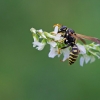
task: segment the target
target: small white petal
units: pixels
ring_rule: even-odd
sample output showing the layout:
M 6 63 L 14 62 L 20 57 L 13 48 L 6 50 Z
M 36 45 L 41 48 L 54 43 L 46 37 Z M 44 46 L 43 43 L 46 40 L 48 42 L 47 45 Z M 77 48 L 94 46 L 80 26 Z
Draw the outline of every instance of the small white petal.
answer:
M 44 34 L 43 32 L 41 35 L 41 37 L 42 37 L 46 39 L 47 39 L 45 35 Z
M 50 38 L 54 39 L 55 37 L 56 36 L 49 34 L 51 33 L 44 32 L 44 35 L 48 37 L 49 38 Z
M 44 31 L 41 29 L 36 31 L 38 31 L 38 32 L 42 33 Z
M 33 42 L 33 47 L 37 47 L 36 46 Z
M 86 50 L 84 46 L 79 44 L 77 44 L 78 47 L 80 51 L 80 54 L 86 54 Z
M 38 42 L 39 40 L 38 36 L 36 35 L 38 34 L 34 34 L 33 36 L 34 42 Z
M 45 45 L 43 44 L 40 46 L 35 48 L 38 50 L 43 50 L 43 49 Z
M 84 62 L 84 57 L 81 57 L 80 60 L 80 65 L 83 66 Z
M 83 56 L 85 60 L 86 65 L 90 60 L 92 58 L 86 54 L 84 55 Z
M 54 39 L 56 41 L 62 39 L 61 34 L 52 35 L 52 34 L 45 32 L 44 31 L 44 35 L 49 38 Z
M 44 34 L 43 30 L 41 29 L 36 31 L 39 33 L 40 37 L 40 38 L 44 38 L 47 39 L 45 35 Z
M 48 55 L 50 58 L 54 58 L 58 53 L 57 52 L 57 47 L 53 48 L 55 47 L 50 46 L 50 51 Z
M 53 41 L 48 41 L 47 43 L 51 45 L 52 47 L 56 47 L 57 43 Z
M 32 28 L 30 30 L 31 32 L 36 34 L 36 29 Z
M 94 62 L 95 61 L 95 57 L 93 56 L 91 56 L 91 59 L 90 63 Z
M 62 39 L 61 34 L 58 34 L 54 37 L 55 41 L 60 40 Z
M 35 36 L 34 38 L 33 36 L 34 40 L 34 41 L 38 41 Z
M 36 47 L 37 50 L 43 50 L 44 46 L 46 45 L 46 43 L 40 43 L 40 42 L 33 42 L 33 47 Z M 37 47 L 36 46 L 37 46 Z
M 57 34 L 58 32 L 58 27 L 57 25 L 54 29 L 54 32 L 53 33 Z
M 40 42 L 36 41 L 35 41 L 31 44 L 33 44 L 33 47 L 39 46 L 40 44 Z
M 70 52 L 68 48 L 64 49 L 63 48 L 61 52 L 63 53 L 63 57 L 64 56 L 62 61 L 64 61 L 68 59 L 69 57 Z

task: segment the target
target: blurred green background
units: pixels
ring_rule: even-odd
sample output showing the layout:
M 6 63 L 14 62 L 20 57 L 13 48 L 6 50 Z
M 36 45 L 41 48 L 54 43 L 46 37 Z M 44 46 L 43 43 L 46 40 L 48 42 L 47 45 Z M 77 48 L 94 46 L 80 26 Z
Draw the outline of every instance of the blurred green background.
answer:
M 56 1 L 50 0 L 12 0 L 0 0 L 0 42 L 0 80 L 0 100 L 100 100 L 100 62 L 98 59 L 93 63 L 84 65 L 84 67 L 80 67 L 79 60 L 72 66 L 68 66 L 68 62 L 61 63 L 60 60 L 63 58 L 53 58 L 55 59 L 48 58 L 49 46 L 46 46 L 44 50 L 41 52 L 32 47 L 32 41 L 33 43 L 32 34 L 30 31 L 30 28 L 42 29 L 49 32 L 53 30 L 53 24 L 59 23 L 67 26 L 75 30 L 76 32 L 97 37 L 100 38 L 100 0 L 61 0 L 54 0 Z

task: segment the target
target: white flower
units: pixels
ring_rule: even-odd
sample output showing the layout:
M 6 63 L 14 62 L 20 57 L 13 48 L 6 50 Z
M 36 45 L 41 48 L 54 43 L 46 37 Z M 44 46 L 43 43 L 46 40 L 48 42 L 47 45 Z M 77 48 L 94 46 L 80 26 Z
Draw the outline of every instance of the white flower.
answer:
M 43 50 L 44 46 L 46 45 L 46 41 L 44 40 L 41 41 L 43 42 L 35 41 L 33 43 L 33 47 L 36 47 L 37 50 Z
M 40 50 L 44 50 L 43 49 L 46 44 L 45 43 L 41 43 L 37 46 L 39 47 L 36 47 L 36 49 Z
M 55 27 L 53 32 L 50 32 L 54 35 L 51 36 L 50 34 L 48 35 L 49 37 L 54 39 L 56 41 L 62 39 L 61 34 L 58 33 L 59 28 L 56 24 L 56 26 L 53 27 Z
M 92 56 L 89 56 L 86 54 L 84 55 L 80 58 L 80 64 L 82 67 L 85 62 L 86 64 L 90 61 L 91 57 Z
M 80 59 L 80 64 L 82 67 L 85 61 L 86 65 L 90 60 L 90 64 L 91 63 L 95 61 L 95 57 L 94 56 L 98 57 L 99 60 L 100 58 L 100 48 L 99 47 L 100 45 L 98 44 L 90 43 L 92 44 L 86 45 L 85 44 L 85 49 L 86 49 L 88 53 L 87 54 L 83 54 L 83 55 Z M 89 52 L 89 56 L 88 54 Z
M 91 63 L 95 61 L 95 57 L 94 56 L 85 54 L 86 55 L 83 55 L 80 59 L 80 64 L 82 67 L 85 62 L 87 64 L 90 60 L 90 64 Z
M 49 38 L 54 39 L 56 41 L 61 40 L 62 39 L 61 34 L 55 34 L 55 35 L 45 32 L 44 31 L 44 35 Z
M 37 34 L 33 34 L 33 40 L 34 38 L 33 47 L 36 47 L 39 42 L 39 39 Z
M 62 25 L 58 24 L 54 25 L 54 28 L 55 26 L 54 31 L 49 33 L 50 32 L 44 32 L 42 29 L 38 30 L 34 29 L 36 28 L 31 28 L 30 30 L 33 34 L 32 33 L 34 41 L 33 43 L 32 43 L 34 48 L 35 46 L 37 50 L 43 50 L 46 44 L 49 44 L 50 46 L 50 51 L 48 55 L 50 58 L 54 58 L 56 56 L 60 57 L 60 55 L 63 55 L 63 57 L 62 61 L 66 61 L 67 58 L 68 60 L 70 53 L 70 49 L 68 48 L 62 49 L 61 48 L 59 53 L 59 48 L 65 45 L 63 41 L 63 39 L 65 38 L 61 37 L 61 33 L 58 33 L 58 31 L 61 26 Z M 82 45 L 79 43 L 75 44 L 77 45 L 80 52 L 78 53 L 81 55 L 80 60 L 80 65 L 83 66 L 85 62 L 86 65 L 89 61 L 91 63 L 95 61 L 95 56 L 99 58 L 100 60 L 100 44 L 91 43 L 91 44 L 86 45 Z M 43 41 L 39 42 L 39 39 Z
M 37 30 L 38 32 L 43 33 L 43 31 L 44 30 L 41 29 Z
M 100 45 L 98 44 L 90 43 L 92 44 L 86 45 L 85 46 L 85 47 L 90 54 L 99 58 L 97 59 L 100 59 Z
M 58 32 L 58 28 L 59 30 L 58 26 L 55 26 L 54 31 L 53 33 L 57 34 Z
M 39 41 L 38 35 L 37 34 L 33 34 L 33 36 L 34 42 Z
M 44 32 L 44 35 L 49 38 L 54 39 L 55 37 L 55 36 L 47 32 Z
M 39 30 L 37 30 L 37 31 L 40 36 L 40 38 L 42 38 L 47 39 L 45 35 L 44 34 L 43 30 L 41 29 Z
M 78 43 L 77 44 L 79 51 L 80 49 L 80 54 L 86 54 L 86 50 L 84 46 Z
M 70 52 L 68 48 L 64 48 L 66 49 L 62 49 L 61 52 L 63 55 L 64 56 L 62 61 L 66 61 L 69 57 Z
M 86 65 L 90 60 L 91 58 L 92 57 L 86 54 L 84 55 L 83 55 Z
M 36 34 L 36 29 L 35 28 L 31 28 L 30 31 L 35 34 Z
M 63 37 L 61 37 L 61 34 L 57 34 L 54 38 L 55 41 L 61 40 Z
M 33 42 L 33 47 L 36 47 L 37 50 L 43 50 L 43 49 L 45 45 L 44 43 L 37 42 Z
M 58 51 L 57 53 L 58 48 L 56 47 L 50 46 L 50 51 L 48 55 L 50 58 L 54 58 L 57 54 L 58 56 Z
M 57 43 L 53 41 L 48 40 L 50 41 L 46 42 L 52 46 L 52 47 L 56 47 Z
M 32 41 L 33 47 L 35 47 L 40 45 L 40 42 L 38 41 L 34 41 L 33 43 Z
M 84 59 L 83 55 L 80 59 L 80 64 L 82 67 L 84 63 Z
M 94 52 L 89 49 L 88 50 L 91 54 L 92 55 L 93 55 L 99 58 L 97 59 L 100 59 L 100 52 Z

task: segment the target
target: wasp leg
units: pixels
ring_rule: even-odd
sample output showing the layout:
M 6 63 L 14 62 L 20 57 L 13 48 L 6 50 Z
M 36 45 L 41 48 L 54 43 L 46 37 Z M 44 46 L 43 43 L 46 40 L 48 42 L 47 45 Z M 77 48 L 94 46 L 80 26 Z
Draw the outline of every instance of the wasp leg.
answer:
M 75 43 L 77 43 L 77 39 L 76 38 Z
M 78 53 L 80 53 L 80 50 L 78 50 Z
M 61 48 L 62 49 L 69 48 L 67 47 L 71 46 L 70 42 L 68 45 Z
M 67 58 L 67 59 L 63 61 L 64 60 L 59 60 L 62 62 L 64 62 L 70 58 Z
M 67 39 L 65 38 L 64 39 L 57 41 L 61 43 L 62 43 Z
M 60 52 L 61 48 L 58 48 L 58 52 L 57 50 L 58 54 L 60 54 Z

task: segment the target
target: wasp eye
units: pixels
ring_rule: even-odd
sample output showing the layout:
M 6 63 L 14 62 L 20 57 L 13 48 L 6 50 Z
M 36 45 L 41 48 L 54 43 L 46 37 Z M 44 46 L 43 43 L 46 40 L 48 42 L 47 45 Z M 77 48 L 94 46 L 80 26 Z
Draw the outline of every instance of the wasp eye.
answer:
M 60 29 L 60 30 L 64 31 L 68 28 L 66 26 L 62 26 Z

